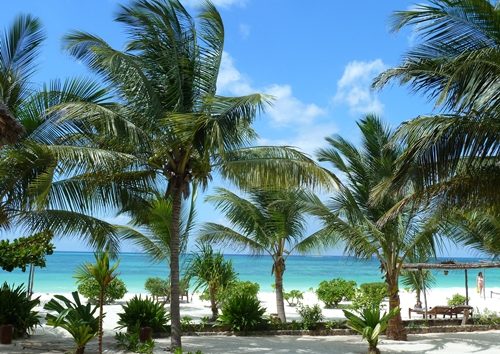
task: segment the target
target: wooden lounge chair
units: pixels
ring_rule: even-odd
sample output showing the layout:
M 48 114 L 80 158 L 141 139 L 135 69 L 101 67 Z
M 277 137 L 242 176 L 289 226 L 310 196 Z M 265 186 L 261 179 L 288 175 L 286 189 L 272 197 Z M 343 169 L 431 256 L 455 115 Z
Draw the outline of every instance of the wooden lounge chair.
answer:
M 468 317 L 471 317 L 473 312 L 473 308 L 470 306 L 464 305 L 460 305 L 462 306 L 454 306 L 451 310 L 451 316 L 455 315 L 455 318 L 458 318 L 458 315 L 464 315 L 466 310 L 468 311 Z
M 427 311 L 428 318 L 432 318 L 433 315 L 435 319 L 436 317 L 437 319 L 437 315 L 443 315 L 443 318 L 448 315 L 448 316 L 452 317 L 452 307 L 448 306 L 436 306 Z
M 414 313 L 423 315 L 425 314 L 425 310 L 422 308 L 410 308 L 408 309 L 409 319 L 411 319 L 411 313 L 414 312 Z

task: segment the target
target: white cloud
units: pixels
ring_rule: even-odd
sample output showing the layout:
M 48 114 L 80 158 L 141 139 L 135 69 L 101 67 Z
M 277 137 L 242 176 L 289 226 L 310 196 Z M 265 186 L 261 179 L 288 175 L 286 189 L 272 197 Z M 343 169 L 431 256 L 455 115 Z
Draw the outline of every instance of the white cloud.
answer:
M 300 124 L 313 122 L 316 117 L 323 115 L 326 112 L 315 104 L 305 104 L 293 95 L 292 89 L 290 85 L 283 85 L 273 84 L 264 90 L 265 93 L 274 97 L 274 100 L 271 107 L 267 111 L 274 124 L 278 126 L 281 126 L 300 123 Z
M 233 59 L 228 52 L 223 52 L 221 64 L 218 77 L 217 84 L 218 92 L 223 93 L 227 93 L 235 95 L 244 95 L 249 94 L 255 91 L 251 87 L 249 79 L 247 78 L 235 67 Z
M 239 26 L 239 32 L 242 39 L 247 39 L 250 35 L 251 29 L 249 25 L 242 23 Z
M 384 70 L 386 66 L 381 59 L 377 59 L 370 62 L 354 61 L 348 63 L 341 78 L 337 83 L 337 91 L 334 97 L 334 102 L 340 104 L 347 104 L 351 113 L 356 114 L 363 113 L 361 114 L 371 113 L 382 114 L 384 106 L 375 93 L 371 89 L 371 83 L 375 76 Z
M 212 2 L 216 7 L 227 8 L 233 6 L 242 6 L 246 5 L 247 1 L 248 0 L 212 0 Z M 183 3 L 189 6 L 194 7 L 198 7 L 204 4 L 206 0 L 183 0 Z

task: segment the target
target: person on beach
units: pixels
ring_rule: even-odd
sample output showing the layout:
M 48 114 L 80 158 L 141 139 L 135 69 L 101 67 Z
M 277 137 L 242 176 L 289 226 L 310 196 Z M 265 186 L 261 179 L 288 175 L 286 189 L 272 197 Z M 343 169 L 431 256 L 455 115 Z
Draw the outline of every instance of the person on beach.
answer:
M 422 308 L 422 304 L 421 301 L 417 301 L 415 305 L 414 304 L 414 309 L 419 310 L 423 309 Z
M 482 272 L 479 272 L 476 280 L 477 282 L 477 292 L 481 295 L 483 293 L 484 289 L 484 278 Z

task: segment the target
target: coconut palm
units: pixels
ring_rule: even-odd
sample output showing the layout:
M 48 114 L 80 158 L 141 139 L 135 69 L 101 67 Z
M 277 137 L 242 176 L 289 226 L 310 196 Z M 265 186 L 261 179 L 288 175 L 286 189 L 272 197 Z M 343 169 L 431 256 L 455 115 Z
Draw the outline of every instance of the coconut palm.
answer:
M 331 163 L 340 181 L 339 189 L 325 205 L 317 196 L 309 195 L 309 209 L 324 222 L 323 232 L 332 234 L 334 238 L 341 238 L 345 244 L 345 253 L 368 259 L 375 257 L 380 261 L 382 273 L 388 288 L 390 311 L 400 306 L 398 279 L 404 262 L 413 254 L 432 255 L 436 249 L 434 234 L 436 227 L 429 210 L 419 209 L 417 205 L 400 209 L 398 214 L 392 219 L 381 225 L 377 221 L 398 202 L 406 196 L 402 194 L 386 194 L 375 203 L 371 199 L 373 188 L 383 181 L 392 177 L 396 161 L 401 156 L 403 149 L 401 145 L 389 144 L 393 138 L 393 132 L 384 126 L 377 116 L 368 115 L 358 123 L 361 133 L 361 146 L 358 148 L 340 136 L 326 138 L 330 147 L 319 150 L 317 155 L 320 161 Z M 395 339 L 405 339 L 406 337 L 400 314 L 390 320 L 387 335 Z
M 118 261 L 110 267 L 109 258 L 109 254 L 106 252 L 95 253 L 95 263 L 86 263 L 77 269 L 75 277 L 78 281 L 83 281 L 91 279 L 96 281 L 99 287 L 99 296 L 98 300 L 99 312 L 98 349 L 100 354 L 102 353 L 103 326 L 105 294 L 109 285 L 117 275 L 116 270 L 119 264 Z
M 397 136 L 406 142 L 408 148 L 401 157 L 398 172 L 394 177 L 393 185 L 402 189 L 410 178 L 415 184 L 418 198 L 465 207 L 483 206 L 494 210 L 499 214 L 500 192 L 495 186 L 500 185 L 500 166 L 499 162 L 500 146 L 500 53 L 500 2 L 484 0 L 431 0 L 429 4 L 417 5 L 412 10 L 396 12 L 393 17 L 393 29 L 397 30 L 410 25 L 422 41 L 406 54 L 401 65 L 383 73 L 375 80 L 375 86 L 381 87 L 394 80 L 407 84 L 415 91 L 427 93 L 446 114 L 419 117 L 403 124 Z
M 414 291 L 416 296 L 416 303 L 420 304 L 422 303 L 421 298 L 422 291 L 425 291 L 435 284 L 435 278 L 430 270 L 423 270 L 421 269 L 417 271 L 405 270 L 401 272 L 401 279 L 403 285 L 410 288 L 410 290 Z M 407 262 L 410 263 L 426 263 L 430 260 L 426 255 L 422 256 L 415 253 L 408 257 Z
M 218 316 L 218 295 L 234 283 L 237 279 L 237 275 L 235 272 L 231 261 L 225 260 L 221 253 L 215 253 L 210 245 L 206 244 L 201 244 L 189 263 L 188 270 L 188 278 L 195 278 L 195 290 L 201 287 L 205 287 L 205 289 L 208 293 L 211 302 L 212 320 L 215 321 Z
M 223 51 L 224 29 L 220 14 L 209 1 L 201 8 L 197 23 L 178 0 L 138 0 L 120 8 L 116 20 L 124 25 L 128 38 L 124 51 L 115 50 L 101 38 L 87 33 L 73 32 L 65 37 L 65 44 L 69 53 L 89 66 L 116 95 L 116 103 L 112 106 L 85 104 L 64 106 L 65 119 L 83 121 L 95 128 L 95 142 L 111 151 L 132 154 L 135 158 L 134 162 L 118 164 L 106 174 L 86 175 L 85 181 L 93 180 L 94 193 L 100 197 L 93 203 L 126 211 L 141 206 L 138 196 L 166 185 L 165 199 L 170 198 L 172 203 L 172 215 L 170 223 L 171 334 L 171 345 L 173 349 L 181 347 L 181 333 L 179 303 L 179 280 L 180 212 L 184 199 L 188 197 L 193 185 L 207 186 L 215 172 L 239 185 L 276 183 L 281 185 L 326 182 L 330 177 L 315 165 L 313 161 L 292 148 L 280 147 L 253 147 L 249 145 L 256 136 L 251 126 L 257 114 L 267 102 L 267 98 L 259 94 L 237 97 L 224 97 L 216 94 L 216 83 Z
M 301 199 L 302 191 L 250 189 L 245 199 L 224 188 L 218 188 L 213 195 L 207 197 L 207 201 L 213 203 L 217 209 L 225 213 L 232 227 L 207 222 L 201 229 L 201 240 L 247 249 L 256 254 L 268 254 L 272 259 L 273 263 L 271 272 L 275 278 L 276 303 L 278 316 L 282 322 L 286 322 L 283 293 L 283 277 L 286 267 L 286 261 L 291 253 L 305 253 L 324 245 L 329 241 L 323 234 L 319 232 L 306 236 L 305 212 Z
M 13 23 L 0 38 L 0 119 L 4 122 L 15 120 L 7 125 L 6 137 L 0 137 L 0 145 L 8 143 L 0 147 L 0 228 L 7 228 L 13 225 L 31 232 L 50 230 L 57 235 L 69 235 L 81 236 L 93 246 L 98 247 L 107 245 L 115 250 L 117 246 L 112 226 L 105 222 L 82 212 L 79 203 L 75 203 L 72 196 L 81 196 L 85 194 L 83 189 L 75 190 L 68 194 L 59 194 L 57 188 L 57 184 L 71 184 L 73 175 L 96 171 L 127 158 L 124 154 L 110 154 L 101 150 L 96 146 L 87 145 L 84 126 L 68 122 L 57 124 L 58 114 L 50 109 L 64 102 L 86 102 L 90 103 L 105 102 L 108 93 L 90 80 L 71 79 L 61 82 L 56 80 L 38 89 L 31 83 L 32 75 L 36 70 L 40 45 L 45 37 L 39 20 L 29 15 L 23 15 L 16 18 Z M 12 130 L 8 127 L 22 127 Z

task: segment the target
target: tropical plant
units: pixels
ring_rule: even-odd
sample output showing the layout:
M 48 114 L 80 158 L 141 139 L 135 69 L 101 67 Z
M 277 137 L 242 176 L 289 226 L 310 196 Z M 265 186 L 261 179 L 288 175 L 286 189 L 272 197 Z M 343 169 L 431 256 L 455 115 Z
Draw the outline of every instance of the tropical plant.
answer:
M 419 269 L 418 271 L 404 270 L 401 273 L 401 283 L 406 287 L 415 292 L 416 296 L 416 303 L 421 304 L 421 293 L 426 289 L 430 289 L 435 283 L 435 278 L 430 270 Z M 408 258 L 408 263 L 428 263 L 428 257 L 420 257 L 417 255 Z
M 234 281 L 229 284 L 229 286 L 224 289 L 221 293 L 221 298 L 219 302 L 223 303 L 224 299 L 226 299 L 232 296 L 236 295 L 247 294 L 251 296 L 257 297 L 260 289 L 260 285 L 258 283 L 249 281 Z
M 218 303 L 220 299 L 219 292 L 222 292 L 238 279 L 230 260 L 225 260 L 221 253 L 215 253 L 210 245 L 206 244 L 201 244 L 198 249 L 197 253 L 193 255 L 188 267 L 188 278 L 195 278 L 194 291 L 202 286 L 208 293 L 211 305 L 212 316 L 212 320 L 216 319 L 218 315 Z
M 44 306 L 44 310 L 53 311 L 57 314 L 48 313 L 46 316 L 47 324 L 56 327 L 60 327 L 68 331 L 75 341 L 76 349 L 76 354 L 83 354 L 86 344 L 91 340 L 98 335 L 99 329 L 99 319 L 94 316 L 99 307 L 88 304 L 84 305 L 82 304 L 77 292 L 73 292 L 72 295 L 74 302 L 67 298 L 61 295 L 56 295 Z
M 90 278 L 79 281 L 77 289 L 80 294 L 88 299 L 90 303 L 99 305 L 99 298 L 101 290 L 99 284 L 94 278 Z M 116 277 L 109 284 L 106 288 L 104 296 L 104 304 L 110 304 L 117 300 L 122 299 L 127 292 L 126 284 L 120 279 Z
M 122 307 L 123 312 L 118 314 L 119 319 L 117 328 L 121 329 L 126 327 L 128 332 L 138 332 L 143 327 L 151 327 L 154 332 L 165 332 L 167 329 L 167 324 L 169 320 L 169 316 L 162 303 L 153 300 L 148 297 L 142 298 L 136 295 L 124 304 Z
M 387 286 L 390 310 L 400 306 L 398 279 L 404 262 L 414 253 L 430 255 L 435 253 L 436 232 L 439 214 L 432 214 L 432 209 L 428 209 L 412 204 L 400 209 L 395 217 L 383 223 L 379 223 L 380 219 L 407 195 L 387 193 L 377 200 L 373 199 L 373 188 L 393 176 L 395 163 L 402 154 L 403 147 L 393 142 L 393 132 L 385 126 L 377 116 L 368 115 L 358 123 L 361 133 L 361 141 L 359 149 L 340 136 L 329 137 L 327 140 L 330 146 L 319 151 L 318 155 L 319 161 L 330 162 L 338 173 L 339 189 L 325 205 L 316 195 L 309 195 L 309 210 L 323 221 L 325 233 L 344 241 L 346 253 L 367 259 L 375 257 L 379 260 L 381 271 Z M 406 336 L 400 314 L 390 319 L 387 335 L 393 339 L 405 340 Z
M 454 293 L 451 298 L 447 298 L 447 302 L 448 306 L 458 306 L 465 305 L 468 299 L 468 298 L 458 293 Z
M 115 332 L 115 339 L 117 342 L 117 346 L 121 349 L 123 349 L 137 353 L 152 354 L 154 349 L 155 344 L 154 341 L 150 339 L 144 342 L 140 342 L 139 333 L 137 332 Z
M 326 308 L 336 308 L 341 301 L 346 300 L 352 300 L 356 293 L 356 281 L 350 281 L 339 278 L 328 281 L 321 281 L 316 292 L 318 299 L 324 302 Z
M 478 207 L 493 213 L 498 219 L 500 200 L 500 192 L 495 186 L 500 184 L 500 167 L 499 163 L 500 141 L 500 69 L 498 64 L 500 53 L 500 37 L 498 29 L 500 22 L 500 6 L 498 1 L 478 0 L 463 0 L 457 1 L 433 0 L 425 4 L 416 5 L 410 10 L 396 12 L 393 16 L 393 30 L 397 31 L 406 26 L 412 26 L 418 43 L 407 53 L 399 66 L 383 72 L 375 81 L 375 86 L 381 87 L 394 80 L 398 80 L 402 84 L 408 84 L 414 91 L 427 93 L 431 99 L 435 99 L 436 105 L 448 110 L 447 114 L 421 116 L 403 124 L 398 134 L 409 146 L 399 160 L 397 171 L 392 179 L 393 187 L 404 188 L 409 179 L 416 187 L 414 198 L 437 202 L 447 208 L 451 205 L 472 210 Z
M 218 188 L 214 195 L 207 197 L 207 201 L 212 202 L 217 209 L 225 213 L 232 227 L 214 223 L 206 223 L 201 229 L 201 240 L 235 247 L 249 250 L 255 254 L 267 254 L 271 257 L 273 262 L 271 272 L 275 278 L 274 283 L 278 316 L 282 322 L 286 322 L 283 293 L 283 277 L 288 256 L 294 252 L 305 253 L 312 249 L 316 249 L 327 243 L 329 239 L 319 232 L 306 236 L 305 212 L 300 197 L 304 193 L 300 190 L 252 189 L 246 192 L 247 200 L 226 189 Z
M 304 305 L 300 305 L 297 309 L 298 314 L 301 316 L 301 321 L 303 329 L 307 330 L 311 330 L 316 329 L 318 323 L 324 319 L 320 305 L 316 304 L 312 306 Z
M 399 306 L 389 311 L 389 313 L 384 313 L 381 317 L 379 305 L 362 309 L 358 315 L 347 310 L 343 310 L 344 314 L 347 319 L 346 323 L 348 327 L 362 335 L 367 341 L 369 346 L 368 353 L 371 354 L 379 354 L 380 350 L 377 348 L 379 335 L 384 332 L 388 325 L 389 320 L 398 314 L 400 311 Z
M 157 301 L 159 297 L 165 297 L 169 298 L 170 286 L 169 281 L 158 277 L 149 277 L 151 278 L 147 278 L 145 283 L 144 288 L 149 292 L 153 299 Z
M 374 282 L 372 283 L 365 283 L 361 284 L 353 300 L 352 306 L 356 309 L 359 309 L 375 307 L 380 307 L 382 302 L 388 295 L 387 284 L 383 282 Z
M 99 37 L 83 32 L 72 32 L 65 37 L 65 46 L 69 53 L 89 66 L 101 79 L 115 98 L 115 103 L 97 104 L 75 104 L 62 106 L 65 120 L 81 122 L 92 127 L 95 134 L 93 141 L 112 153 L 124 153 L 135 156 L 131 162 L 118 162 L 106 173 L 86 174 L 85 179 L 94 189 L 98 202 L 94 201 L 94 205 L 114 207 L 122 213 L 143 207 L 148 191 L 159 192 L 164 200 L 172 199 L 172 214 L 169 223 L 172 334 L 171 349 L 181 347 L 181 333 L 179 303 L 179 269 L 181 208 L 194 186 L 207 187 L 215 172 L 239 185 L 289 185 L 326 183 L 331 178 L 309 158 L 295 149 L 287 147 L 253 147 L 249 145 L 257 135 L 251 126 L 257 114 L 269 100 L 258 93 L 241 97 L 223 97 L 216 94 L 216 83 L 223 53 L 224 29 L 220 14 L 209 1 L 200 8 L 199 21 L 195 21 L 178 0 L 135 0 L 121 7 L 115 20 L 124 25 L 128 40 L 123 51 L 116 50 Z
M 40 324 L 37 312 L 32 310 L 40 303 L 39 298 L 32 299 L 26 292 L 23 285 L 20 285 L 16 287 L 14 285 L 10 286 L 5 282 L 0 288 L 0 325 L 11 324 L 14 328 L 14 338 L 23 336 Z
M 59 114 L 52 109 L 62 103 L 77 102 L 91 104 L 105 101 L 107 93 L 90 80 L 70 79 L 63 82 L 55 81 L 43 86 L 33 83 L 32 79 L 37 67 L 37 58 L 45 35 L 39 20 L 31 15 L 16 16 L 13 23 L 0 37 L 0 123 L 8 119 L 17 122 L 0 128 L 0 163 L 0 228 L 8 228 L 15 225 L 18 230 L 28 230 L 33 233 L 50 231 L 54 234 L 69 234 L 82 237 L 91 246 L 103 247 L 108 246 L 116 250 L 116 237 L 112 225 L 82 212 L 82 206 L 89 203 L 82 200 L 86 194 L 82 185 L 72 178 L 76 174 L 93 173 L 127 158 L 126 154 L 110 154 L 95 146 L 88 145 L 84 126 L 70 122 L 58 123 Z M 4 129 L 14 129 L 6 134 L 11 137 L 3 136 Z
M 287 301 L 288 305 L 292 307 L 297 306 L 303 298 L 303 292 L 299 290 L 292 290 L 288 292 L 285 291 L 283 294 L 285 301 Z
M 489 310 L 490 309 L 486 308 L 481 312 L 479 311 L 475 311 L 473 318 L 475 324 L 486 325 L 499 325 L 500 323 L 500 316 L 497 312 Z
M 95 263 L 85 263 L 77 269 L 75 276 L 78 282 L 83 282 L 91 279 L 95 281 L 98 285 L 99 290 L 98 295 L 99 317 L 98 346 L 99 353 L 102 354 L 103 323 L 104 315 L 104 307 L 107 289 L 108 289 L 111 283 L 117 276 L 116 270 L 120 262 L 117 262 L 111 266 L 110 265 L 108 252 L 99 252 L 94 254 L 95 259 Z
M 236 294 L 225 301 L 222 307 L 221 314 L 217 320 L 221 325 L 228 326 L 234 331 L 243 332 L 250 330 L 257 329 L 265 323 L 263 316 L 265 312 L 265 308 L 261 307 L 261 303 L 256 297 L 249 294 Z
M 0 267 L 4 270 L 10 272 L 19 267 L 24 272 L 26 271 L 26 267 L 29 265 L 41 267 L 45 267 L 46 263 L 45 255 L 50 255 L 53 253 L 54 247 L 52 240 L 53 235 L 49 230 L 26 237 L 17 238 L 11 241 L 9 240 L 0 240 Z

